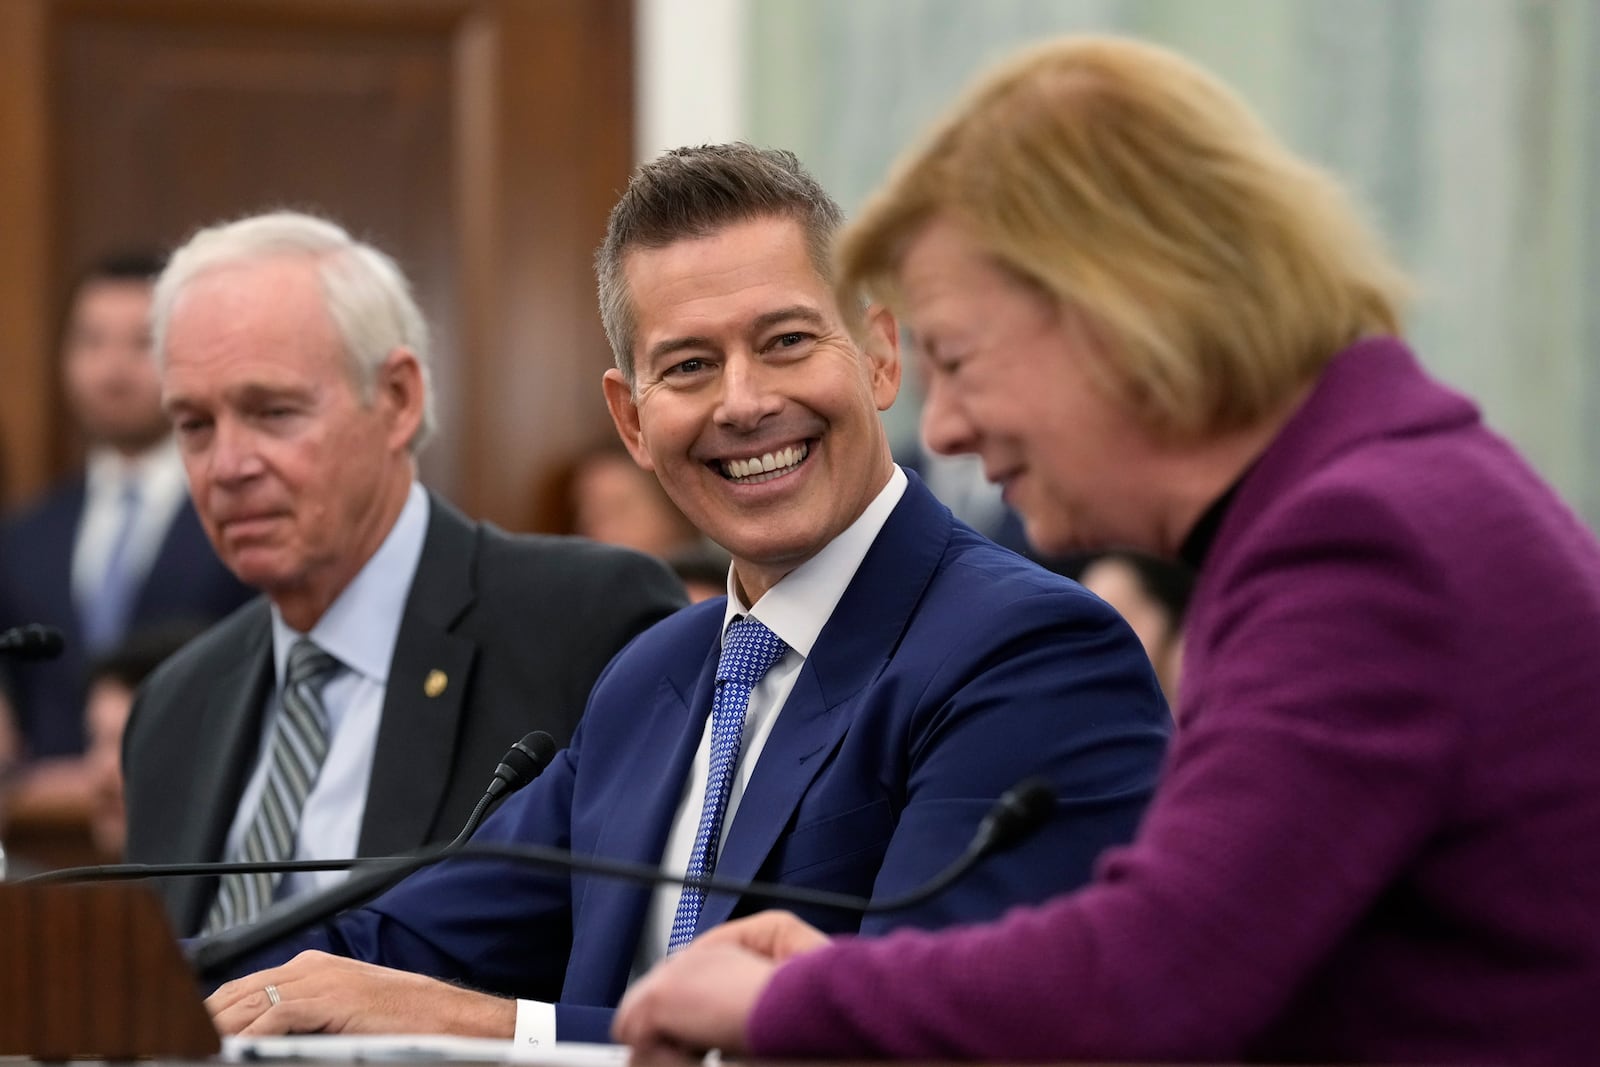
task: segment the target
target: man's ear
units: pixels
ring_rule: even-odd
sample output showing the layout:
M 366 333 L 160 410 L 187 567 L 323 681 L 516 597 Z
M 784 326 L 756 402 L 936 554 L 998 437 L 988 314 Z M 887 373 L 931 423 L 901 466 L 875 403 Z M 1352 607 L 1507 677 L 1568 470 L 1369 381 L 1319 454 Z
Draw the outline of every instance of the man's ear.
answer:
M 407 451 L 421 424 L 425 407 L 425 388 L 420 364 L 413 351 L 402 346 L 392 350 L 379 368 L 374 389 L 374 404 L 387 413 L 390 425 L 389 444 L 392 449 Z
M 648 471 L 654 471 L 652 459 L 643 444 L 638 407 L 631 388 L 617 368 L 606 370 L 603 380 L 603 389 L 607 405 L 620 438 L 634 460 L 640 467 Z
M 902 377 L 898 324 L 893 315 L 885 306 L 874 304 L 865 309 L 862 336 L 862 347 L 867 360 L 875 403 L 879 411 L 887 410 L 897 397 Z

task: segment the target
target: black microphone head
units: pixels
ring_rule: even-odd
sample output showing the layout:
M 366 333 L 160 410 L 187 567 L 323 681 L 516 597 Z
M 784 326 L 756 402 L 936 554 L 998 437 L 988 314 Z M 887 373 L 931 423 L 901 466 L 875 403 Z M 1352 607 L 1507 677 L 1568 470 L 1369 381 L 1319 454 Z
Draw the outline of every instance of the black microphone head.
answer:
M 9 629 L 0 634 L 0 653 L 20 660 L 36 660 L 51 659 L 60 655 L 65 644 L 61 631 L 55 627 L 34 623 Z
M 515 790 L 538 775 L 555 756 L 557 749 L 552 737 L 544 731 L 531 731 L 509 749 L 496 769 L 494 779 L 504 783 L 504 789 Z
M 991 854 L 1008 848 L 1025 838 L 1046 821 L 1053 812 L 1057 799 L 1053 787 L 1042 778 L 1032 777 L 1018 783 L 999 797 L 985 818 L 979 832 L 984 851 Z

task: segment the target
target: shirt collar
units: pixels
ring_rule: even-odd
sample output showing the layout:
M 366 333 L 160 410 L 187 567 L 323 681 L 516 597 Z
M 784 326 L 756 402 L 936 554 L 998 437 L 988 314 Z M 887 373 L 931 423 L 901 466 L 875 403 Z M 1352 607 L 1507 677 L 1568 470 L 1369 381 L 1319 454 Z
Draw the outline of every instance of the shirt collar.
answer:
M 905 473 L 896 465 L 884 487 L 851 525 L 805 562 L 783 577 L 752 607 L 745 605 L 738 595 L 731 566 L 728 579 L 728 593 L 723 634 L 735 618 L 745 614 L 754 616 L 803 657 L 808 657 L 817 638 L 908 485 Z
M 404 508 L 381 545 L 306 636 L 345 667 L 385 686 L 405 605 L 425 540 L 430 512 L 429 496 L 419 483 L 412 483 Z M 271 609 L 275 676 L 280 690 L 285 676 L 288 651 L 301 634 L 288 626 L 275 605 Z

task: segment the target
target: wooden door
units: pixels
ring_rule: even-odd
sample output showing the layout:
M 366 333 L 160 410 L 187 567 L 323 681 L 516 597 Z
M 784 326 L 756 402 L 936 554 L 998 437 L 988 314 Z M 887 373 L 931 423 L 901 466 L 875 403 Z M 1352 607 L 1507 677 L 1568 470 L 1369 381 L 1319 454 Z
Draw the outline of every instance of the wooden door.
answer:
M 53 364 L 56 326 L 70 279 L 97 254 L 131 245 L 173 245 L 198 226 L 280 205 L 323 212 L 395 256 L 410 277 L 435 333 L 435 381 L 442 430 L 423 458 L 424 479 L 471 512 L 513 526 L 524 525 L 533 488 L 572 451 L 608 431 L 598 380 L 609 359 L 595 313 L 591 257 L 632 160 L 632 5 L 622 0 L 9 0 L 0 6 L 0 327 L 0 368 L 14 387 L 0 392 L 0 428 L 10 500 L 29 494 L 74 461 L 76 444 L 63 416 Z

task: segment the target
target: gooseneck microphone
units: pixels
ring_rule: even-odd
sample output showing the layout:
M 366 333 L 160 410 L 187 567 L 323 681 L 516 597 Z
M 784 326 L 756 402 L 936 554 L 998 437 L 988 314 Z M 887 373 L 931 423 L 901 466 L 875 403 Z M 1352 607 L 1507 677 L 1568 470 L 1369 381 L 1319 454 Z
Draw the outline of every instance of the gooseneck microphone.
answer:
M 1053 812 L 1056 802 L 1056 794 L 1044 779 L 1035 777 L 1020 782 L 1000 796 L 980 824 L 967 851 L 976 855 L 990 855 L 1005 851 L 1024 839 L 1045 822 Z
M 0 631 L 0 655 L 20 660 L 38 660 L 51 659 L 60 655 L 65 644 L 61 631 L 55 627 L 33 623 Z
M 552 737 L 544 731 L 532 731 L 515 743 L 498 764 L 491 782 L 460 832 L 442 851 L 448 853 L 460 848 L 476 830 L 489 806 L 500 796 L 518 789 L 538 776 L 556 755 L 557 749 Z
M 380 893 L 417 869 L 459 853 L 478 825 L 489 805 L 498 797 L 522 787 L 542 773 L 558 751 L 552 738 L 543 731 L 532 731 L 511 747 L 496 769 L 494 777 L 457 837 L 441 849 L 391 860 L 368 861 L 369 869 L 360 870 L 344 882 L 259 917 L 255 922 L 218 933 L 195 944 L 190 961 L 203 981 L 212 981 L 255 952 L 313 926 Z M 277 870 L 277 864 L 257 864 L 250 870 Z
M 215 983 L 233 976 L 237 966 L 257 951 L 321 923 L 378 890 L 349 894 L 340 891 L 364 879 L 381 880 L 383 889 L 408 874 L 446 860 L 493 859 L 522 863 L 545 869 L 575 871 L 648 884 L 666 883 L 764 899 L 772 902 L 826 907 L 868 915 L 903 910 L 937 895 L 988 856 L 1012 847 L 1040 826 L 1053 811 L 1056 796 L 1048 783 L 1033 777 L 1018 784 L 997 799 L 963 853 L 927 882 L 892 898 L 876 900 L 855 895 L 775 883 L 677 875 L 643 863 L 578 855 L 566 850 L 530 845 L 477 843 L 401 860 L 359 875 L 263 921 L 218 934 L 195 947 L 190 959 L 203 983 Z M 260 865 L 251 869 L 276 868 L 281 865 Z

